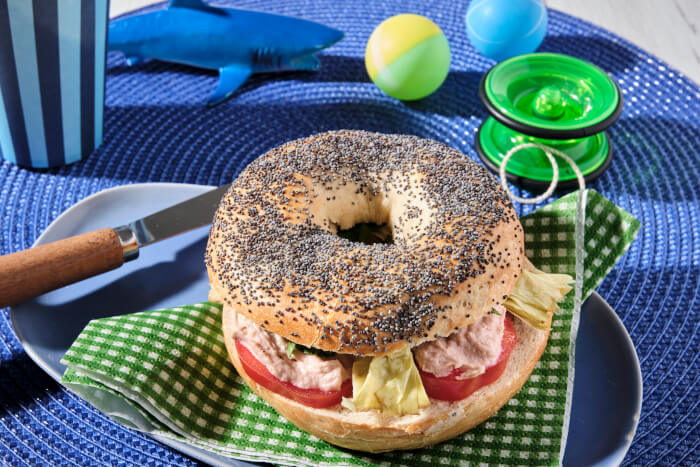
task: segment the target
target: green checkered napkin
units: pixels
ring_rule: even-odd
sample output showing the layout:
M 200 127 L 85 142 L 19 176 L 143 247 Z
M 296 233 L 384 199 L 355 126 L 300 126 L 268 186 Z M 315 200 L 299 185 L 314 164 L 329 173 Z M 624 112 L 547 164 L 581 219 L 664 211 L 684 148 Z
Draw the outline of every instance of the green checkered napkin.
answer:
M 571 343 L 575 341 L 572 328 L 573 293 L 570 293 L 555 316 L 547 349 L 526 385 L 498 414 L 468 433 L 433 447 L 418 450 L 369 455 L 339 449 L 295 427 L 249 390 L 229 363 L 222 336 L 219 304 L 206 303 L 95 320 L 89 323 L 61 360 L 68 367 L 62 379 L 65 385 L 120 423 L 139 430 L 183 441 L 194 446 L 241 459 L 265 461 L 288 465 L 411 465 L 464 464 L 557 464 L 567 431 L 570 383 L 569 366 Z M 628 213 L 589 189 L 586 211 L 586 246 L 584 298 L 599 284 L 633 240 L 641 224 Z M 523 218 L 527 255 L 535 265 L 546 271 L 574 274 L 574 216 L 577 196 L 575 192 Z

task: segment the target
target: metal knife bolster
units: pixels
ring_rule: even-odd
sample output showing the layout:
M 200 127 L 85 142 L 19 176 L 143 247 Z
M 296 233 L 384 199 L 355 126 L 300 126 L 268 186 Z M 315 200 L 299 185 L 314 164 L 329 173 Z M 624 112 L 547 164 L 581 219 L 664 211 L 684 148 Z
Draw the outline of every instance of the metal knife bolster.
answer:
M 114 228 L 114 230 L 117 234 L 122 248 L 124 262 L 130 261 L 139 257 L 139 244 L 135 233 L 128 225 L 124 225 L 119 227 Z

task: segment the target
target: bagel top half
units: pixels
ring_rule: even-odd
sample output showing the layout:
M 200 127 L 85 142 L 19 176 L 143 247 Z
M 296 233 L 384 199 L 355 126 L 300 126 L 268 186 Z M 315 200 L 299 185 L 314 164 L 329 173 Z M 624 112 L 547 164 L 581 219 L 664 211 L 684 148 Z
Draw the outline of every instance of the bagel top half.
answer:
M 507 297 L 519 277 L 523 261 L 523 233 L 516 212 L 497 180 L 478 164 L 442 143 L 410 136 L 344 130 L 320 134 L 283 144 L 258 158 L 240 174 L 222 200 L 213 222 L 205 258 L 212 289 L 212 298 L 255 322 L 260 327 L 298 344 L 341 353 L 378 356 L 447 335 L 476 321 Z M 390 225 L 394 244 L 366 244 L 349 241 L 335 234 L 362 222 Z

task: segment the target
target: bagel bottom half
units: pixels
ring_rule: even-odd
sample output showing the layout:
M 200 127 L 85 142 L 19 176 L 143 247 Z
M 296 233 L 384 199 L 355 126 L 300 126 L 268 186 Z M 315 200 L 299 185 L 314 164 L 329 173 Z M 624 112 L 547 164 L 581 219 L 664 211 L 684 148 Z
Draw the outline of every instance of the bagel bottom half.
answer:
M 339 405 L 333 408 L 319 409 L 309 407 L 275 393 L 259 385 L 246 374 L 240 361 L 235 347 L 231 325 L 231 314 L 236 312 L 224 306 L 223 327 L 225 342 L 230 358 L 238 372 L 248 386 L 279 413 L 300 428 L 330 443 L 346 448 L 374 453 L 394 450 L 419 448 L 435 444 L 452 438 L 474 427 L 494 415 L 525 384 L 546 346 L 549 331 L 539 330 L 511 316 L 517 333 L 517 343 L 509 358 L 505 371 L 497 381 L 480 389 L 465 399 L 455 402 L 448 402 L 431 399 L 431 404 L 416 415 L 393 416 L 374 411 L 363 411 L 353 412 L 343 408 Z

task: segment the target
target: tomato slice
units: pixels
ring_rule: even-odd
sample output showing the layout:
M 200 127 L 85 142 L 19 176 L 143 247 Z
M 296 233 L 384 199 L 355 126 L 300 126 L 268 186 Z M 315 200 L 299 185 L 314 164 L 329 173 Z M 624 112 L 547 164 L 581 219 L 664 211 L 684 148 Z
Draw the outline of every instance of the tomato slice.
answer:
M 352 380 L 349 378 L 343 382 L 340 390 L 332 391 L 324 391 L 318 388 L 300 388 L 288 382 L 283 381 L 272 375 L 266 367 L 239 341 L 235 341 L 237 352 L 242 365 L 245 371 L 256 383 L 269 390 L 288 398 L 310 407 L 317 408 L 326 408 L 339 404 L 343 397 L 352 397 Z
M 498 379 L 504 372 L 510 355 L 517 342 L 517 334 L 510 318 L 506 315 L 504 322 L 504 332 L 502 340 L 502 349 L 497 361 L 493 366 L 487 368 L 484 374 L 471 378 L 463 379 L 456 379 L 464 370 L 455 368 L 448 376 L 438 377 L 433 374 L 419 370 L 426 393 L 431 398 L 446 401 L 456 401 L 464 399 L 482 387 L 492 383 Z

